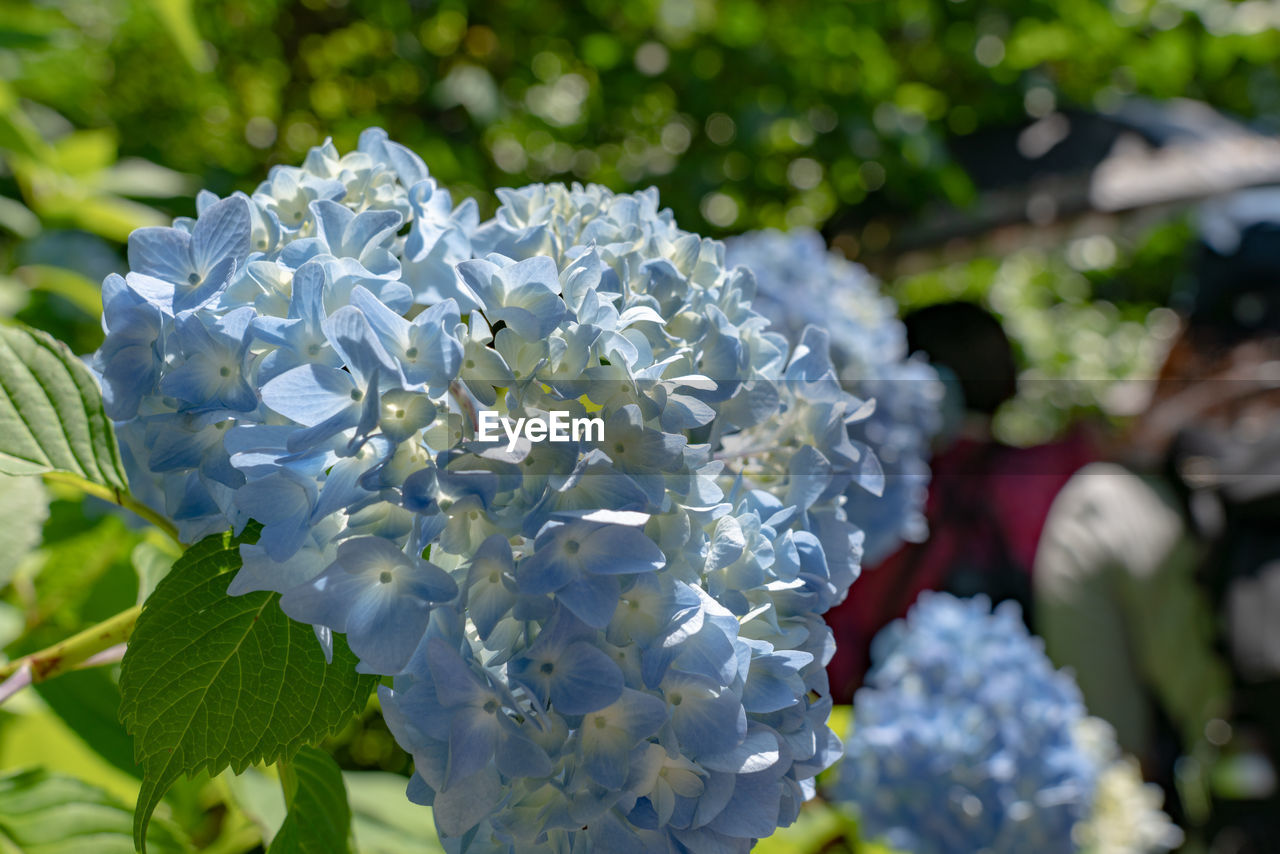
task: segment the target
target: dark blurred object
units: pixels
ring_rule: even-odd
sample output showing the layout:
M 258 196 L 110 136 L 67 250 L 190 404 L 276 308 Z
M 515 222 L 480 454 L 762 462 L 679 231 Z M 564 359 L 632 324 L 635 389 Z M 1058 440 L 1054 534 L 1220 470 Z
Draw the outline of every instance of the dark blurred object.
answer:
M 1215 786 L 1208 832 L 1218 849 L 1249 853 L 1274 851 L 1280 835 L 1280 625 L 1280 189 L 1242 193 L 1206 210 L 1197 267 L 1198 285 L 1189 313 L 1187 333 L 1206 354 L 1216 395 L 1214 404 L 1179 431 L 1171 446 L 1168 466 L 1184 496 L 1191 527 L 1209 551 L 1198 572 L 1217 618 L 1218 643 L 1230 667 L 1232 682 L 1230 730 L 1219 760 L 1218 776 L 1233 779 L 1246 767 L 1247 784 Z
M 1017 368 L 1009 338 L 996 318 L 975 304 L 966 302 L 950 302 L 930 306 L 911 313 L 904 320 L 907 330 L 909 352 L 924 352 L 931 364 L 944 366 L 959 384 L 966 410 L 990 416 L 1017 391 Z
M 1135 455 L 1152 472 L 1143 477 L 1112 465 L 1110 473 L 1089 469 L 1067 485 L 1051 512 L 1036 565 L 1037 602 L 1049 652 L 1059 664 L 1075 667 L 1089 708 L 1113 721 L 1122 742 L 1146 758 L 1148 774 L 1168 786 L 1176 778 L 1190 819 L 1199 827 L 1211 852 L 1274 853 L 1280 831 L 1280 190 L 1256 190 L 1215 201 L 1203 210 L 1194 289 L 1184 301 L 1187 324 L 1165 360 L 1148 408 L 1134 430 Z
M 836 702 L 849 702 L 868 669 L 871 640 L 882 627 L 903 616 L 923 590 L 941 590 L 965 597 L 983 592 L 997 602 L 1012 599 L 1022 604 L 1024 616 L 1030 616 L 1031 571 L 1041 530 L 1055 495 L 1077 469 L 1096 458 L 1091 444 L 1079 431 L 1058 442 L 1021 449 L 995 441 L 990 434 L 990 416 L 1016 392 L 1017 367 L 1009 340 L 995 317 L 972 303 L 944 303 L 926 308 L 905 317 L 910 351 L 926 353 L 933 364 L 954 375 L 946 379 L 949 393 L 961 392 L 966 413 L 965 433 L 933 457 L 929 496 L 925 510 L 929 531 L 928 541 L 903 547 L 877 567 L 865 569 L 844 603 L 826 616 L 836 638 L 836 654 L 827 668 Z
M 982 192 L 1018 190 L 1029 199 L 1023 215 L 1034 223 L 1037 212 L 1031 202 L 1037 193 L 1046 194 L 1063 216 L 1084 210 L 1115 211 L 1168 202 L 1192 201 L 1237 189 L 1280 180 L 1280 141 L 1223 115 L 1208 104 L 1182 98 L 1159 101 L 1135 98 L 1123 100 L 1108 111 L 1061 110 L 1019 127 L 989 130 L 951 141 L 951 150 Z
M 1221 343 L 1235 343 L 1254 336 L 1280 333 L 1280 188 L 1268 188 L 1237 194 L 1222 203 L 1208 207 L 1201 219 L 1202 240 L 1199 245 L 1196 267 L 1196 290 L 1192 298 L 1188 322 L 1190 328 L 1218 335 Z
M 1046 238 L 1032 231 L 1093 216 L 1105 222 L 1127 212 L 1183 206 L 1225 193 L 1280 182 L 1280 140 L 1224 115 L 1208 104 L 1188 99 L 1152 100 L 1130 97 L 1104 112 L 1065 108 L 1019 125 L 988 127 L 971 134 L 948 138 L 948 151 L 973 182 L 978 197 L 967 206 L 935 205 L 895 227 L 883 259 L 863 258 L 870 268 L 883 273 L 885 260 L 945 246 L 949 258 L 961 253 L 961 244 L 979 241 L 997 230 L 1004 245 Z M 851 223 L 837 223 L 827 230 L 838 233 L 849 228 Z M 1026 230 L 1025 238 L 1016 240 L 1010 231 Z

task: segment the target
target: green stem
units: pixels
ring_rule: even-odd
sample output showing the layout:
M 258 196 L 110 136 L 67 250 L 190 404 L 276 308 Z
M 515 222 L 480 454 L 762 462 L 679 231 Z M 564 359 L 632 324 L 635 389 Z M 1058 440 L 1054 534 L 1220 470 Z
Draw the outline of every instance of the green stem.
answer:
M 0 680 L 6 679 L 26 664 L 30 666 L 33 682 L 43 681 L 74 669 L 80 664 L 95 655 L 128 640 L 133 630 L 142 606 L 137 605 L 119 613 L 73 636 L 37 652 L 19 658 L 0 666 Z
M 176 527 L 168 520 L 134 498 L 127 492 L 111 487 L 96 483 L 80 476 L 62 471 L 46 472 L 43 477 L 47 483 L 71 486 L 87 494 L 113 503 L 136 514 L 161 530 L 176 542 L 180 543 Z

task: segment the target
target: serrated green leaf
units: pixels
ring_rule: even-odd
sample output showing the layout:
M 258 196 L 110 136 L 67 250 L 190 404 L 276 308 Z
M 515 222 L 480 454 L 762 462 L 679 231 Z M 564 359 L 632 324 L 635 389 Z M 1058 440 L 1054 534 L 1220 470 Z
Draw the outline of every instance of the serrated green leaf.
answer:
M 104 411 L 100 390 L 90 372 L 63 344 L 45 333 L 22 327 L 0 326 L 0 472 L 18 475 L 37 474 L 54 470 L 65 471 L 115 489 L 128 488 L 112 426 Z
M 0 519 L 4 520 L 0 528 L 0 590 L 8 583 L 19 563 L 39 544 L 42 527 L 49 514 L 49 499 L 41 481 L 35 477 L 22 477 L 0 474 Z
M 285 787 L 288 814 L 268 849 L 268 854 L 350 854 L 349 838 L 352 818 L 341 770 L 326 752 L 304 745 L 292 759 L 282 765 L 282 783 Z
M 0 850 L 29 854 L 77 854 L 82 851 L 97 854 L 133 854 L 130 810 L 102 789 L 68 776 L 48 773 L 41 768 L 0 774 Z M 152 852 L 190 852 L 191 847 L 178 829 L 165 822 L 156 822 L 150 829 L 147 841 Z
M 135 740 L 135 755 L 144 775 L 135 818 L 135 834 L 140 843 L 148 821 L 166 788 L 181 775 L 206 770 L 213 775 L 228 766 L 238 772 L 255 762 L 273 762 L 293 756 L 304 744 L 312 744 L 333 733 L 363 708 L 377 678 L 355 673 L 356 659 L 340 638 L 335 637 L 333 662 L 327 666 L 311 627 L 291 620 L 278 608 L 278 594 L 261 592 L 230 598 L 225 589 L 240 566 L 239 543 L 256 540 L 256 527 L 239 540 L 228 533 L 204 538 L 179 559 L 144 605 L 121 668 L 122 719 Z

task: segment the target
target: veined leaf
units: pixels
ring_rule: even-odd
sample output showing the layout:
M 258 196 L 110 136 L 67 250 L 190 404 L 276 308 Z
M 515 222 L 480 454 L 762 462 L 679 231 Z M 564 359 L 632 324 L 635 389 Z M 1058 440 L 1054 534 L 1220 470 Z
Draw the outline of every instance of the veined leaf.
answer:
M 379 771 L 342 771 L 350 809 L 355 850 L 362 854 L 401 854 L 410 850 L 418 854 L 444 854 L 444 849 L 438 841 L 431 808 L 410 802 L 405 795 L 408 778 L 394 773 Z M 286 814 L 285 800 L 277 780 L 254 766 L 240 775 L 226 777 L 237 806 L 262 829 L 264 840 L 271 840 L 282 828 Z
M 67 854 L 92 851 L 96 854 L 133 854 L 130 810 L 105 791 L 72 777 L 32 769 L 0 774 L 0 850 L 32 854 Z M 153 852 L 188 852 L 192 848 L 179 831 L 166 822 L 153 824 L 147 840 Z
M 8 583 L 19 563 L 40 541 L 42 527 L 49 514 L 49 500 L 42 483 L 36 477 L 17 477 L 0 474 L 0 518 L 5 522 L 0 528 L 0 590 Z
M 3 325 L 0 329 L 0 472 L 23 475 L 62 470 L 115 489 L 128 488 L 112 426 L 105 413 L 100 391 L 91 373 L 61 342 L 38 330 Z
M 167 787 L 181 775 L 206 770 L 212 775 L 229 766 L 238 773 L 252 763 L 289 759 L 302 747 L 334 733 L 364 706 L 377 678 L 355 673 L 356 659 L 341 638 L 335 637 L 333 663 L 328 664 L 310 626 L 290 620 L 278 607 L 279 594 L 260 592 L 231 598 L 225 591 L 240 563 L 239 543 L 256 539 L 257 527 L 238 540 L 229 533 L 205 538 L 181 557 L 144 605 L 121 668 L 122 718 L 135 740 L 135 756 L 144 773 L 134 825 L 139 845 L 151 815 Z
M 282 765 L 282 780 L 288 805 L 288 813 L 266 854 L 348 854 L 352 817 L 341 770 L 328 754 L 313 747 L 303 746 L 292 759 Z

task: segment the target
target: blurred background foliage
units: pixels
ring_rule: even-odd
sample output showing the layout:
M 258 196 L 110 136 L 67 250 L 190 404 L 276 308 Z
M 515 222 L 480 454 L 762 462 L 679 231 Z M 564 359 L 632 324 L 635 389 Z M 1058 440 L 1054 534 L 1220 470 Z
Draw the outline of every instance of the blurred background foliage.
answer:
M 585 180 L 625 190 L 655 184 L 685 227 L 715 234 L 764 226 L 822 225 L 842 208 L 858 205 L 867 219 L 880 210 L 912 210 L 940 197 L 960 203 L 973 195 L 969 179 L 948 158 L 946 140 L 1071 105 L 1104 109 L 1124 96 L 1193 97 L 1274 128 L 1280 125 L 1280 38 L 1271 4 L 1202 0 L 1041 0 L 759 3 L 748 0 L 637 0 L 633 2 L 526 0 L 475 4 L 386 0 L 234 0 L 196 4 L 188 0 L 55 0 L 31 5 L 6 0 L 3 73 L 10 95 L 45 107 L 30 113 L 23 135 L 33 144 L 76 127 L 101 131 L 62 154 L 63 175 L 96 172 L 114 151 L 188 173 L 219 193 L 254 184 L 268 162 L 292 162 L 329 134 L 345 149 L 366 126 L 379 125 L 424 156 L 442 183 L 488 200 L 490 188 L 541 180 Z M 180 189 L 159 176 L 131 176 L 153 193 Z
M 86 354 L 100 343 L 100 280 L 124 267 L 124 242 L 131 229 L 194 213 L 194 190 L 252 190 L 274 163 L 294 163 L 328 135 L 345 151 L 363 128 L 376 124 L 420 153 L 443 184 L 493 210 L 492 188 L 536 181 L 594 181 L 622 191 L 656 185 L 683 227 L 720 237 L 756 227 L 817 226 L 842 252 L 873 267 L 904 310 L 954 298 L 982 302 L 1002 317 L 1024 363 L 1022 391 L 998 416 L 997 435 L 1020 444 L 1051 439 L 1082 417 L 1120 418 L 1138 405 L 1131 385 L 1150 375 L 1179 322 L 1171 309 L 1192 233 L 1185 211 L 1060 228 L 907 257 L 893 248 L 895 230 L 942 207 L 980 213 L 981 189 L 953 154 L 957 143 L 995 129 L 1021 127 L 1063 109 L 1105 112 L 1131 98 L 1197 98 L 1269 135 L 1280 129 L 1280 10 L 1264 0 L 941 0 L 752 2 L 748 0 L 501 0 L 472 4 L 449 0 L 0 0 L 0 315 L 42 327 Z M 64 494 L 31 497 L 5 478 L 0 502 L 21 533 L 5 547 L 0 573 L 0 643 L 10 657 L 43 646 L 137 600 L 167 568 L 173 553 L 94 504 Z M 137 794 L 137 771 L 115 714 L 119 695 L 109 671 L 95 669 L 43 685 L 0 710 L 0 775 L 29 763 L 81 778 L 127 808 Z M 408 763 L 374 708 L 329 745 L 349 772 L 361 850 L 405 851 L 403 839 L 430 837 L 423 809 L 393 816 Z M 187 782 L 169 794 L 166 813 L 197 848 L 252 851 L 279 821 L 255 771 L 247 777 Z M 846 820 L 822 813 L 808 816 L 797 851 L 855 838 Z
M 1280 14 L 1271 2 L 1214 0 L 905 0 L 893 3 L 720 0 L 405 2 L 398 0 L 44 0 L 0 0 L 0 272 L 6 273 L 0 310 L 43 318 L 81 353 L 97 345 L 95 283 L 121 264 L 119 246 L 132 227 L 192 212 L 192 188 L 251 189 L 274 162 L 294 162 L 328 135 L 344 150 L 366 126 L 379 125 L 422 154 L 442 184 L 492 210 L 494 188 L 543 180 L 596 181 L 622 191 L 655 184 L 684 227 L 718 236 L 758 227 L 823 226 L 837 247 L 890 279 L 905 309 L 958 294 L 985 302 L 1009 322 L 1031 378 L 1073 379 L 1074 387 L 1021 395 L 997 426 L 1002 437 L 1025 444 L 1061 431 L 1078 410 L 1109 412 L 1110 380 L 1151 371 L 1154 357 L 1139 334 L 1169 325 L 1154 309 L 1167 303 L 1185 248 L 1176 228 L 1108 236 L 1072 250 L 1066 237 L 1029 255 L 1004 245 L 953 264 L 937 258 L 904 274 L 889 244 L 896 227 L 934 208 L 982 205 L 975 183 L 951 154 L 956 144 L 994 128 L 1015 128 L 1060 109 L 1108 110 L 1130 97 L 1200 99 L 1269 133 L 1280 127 Z

